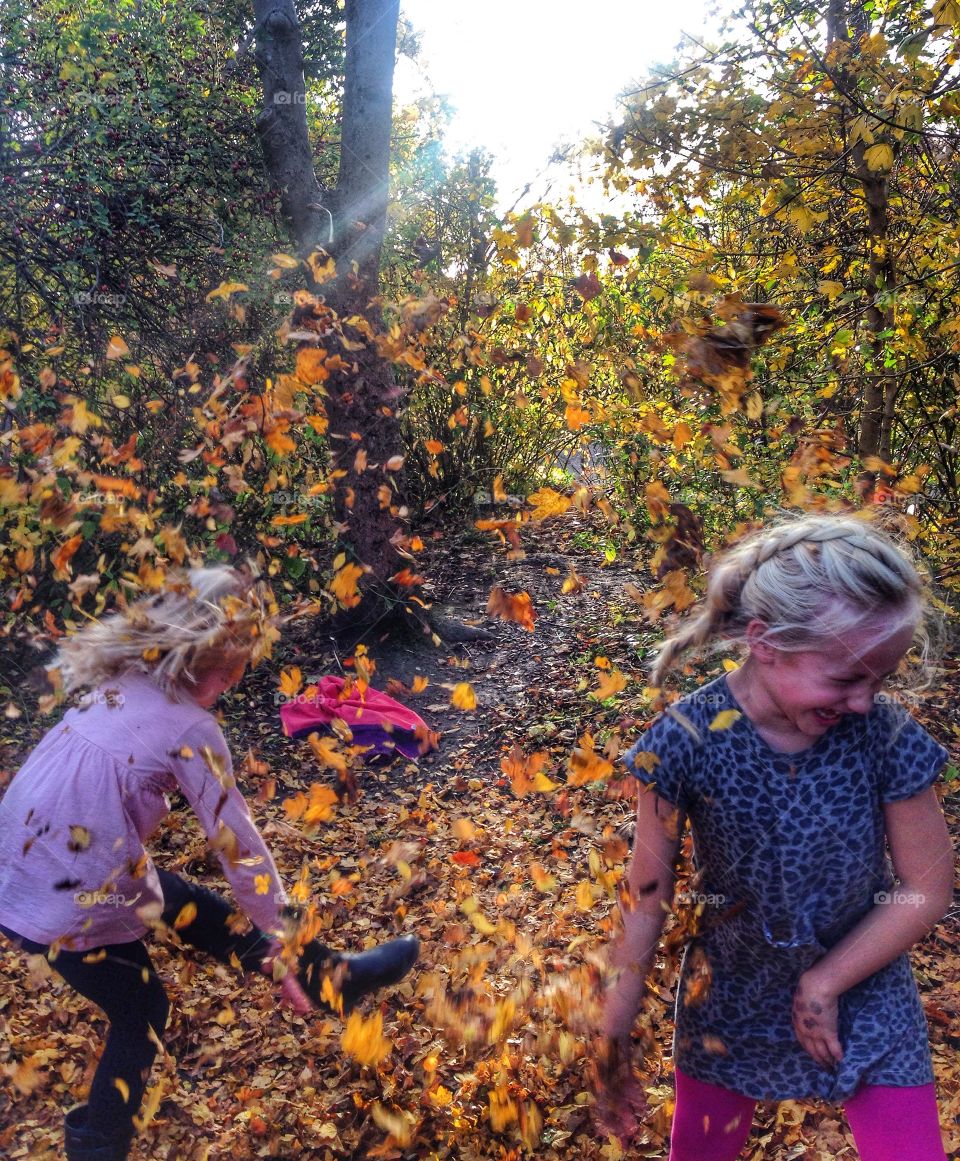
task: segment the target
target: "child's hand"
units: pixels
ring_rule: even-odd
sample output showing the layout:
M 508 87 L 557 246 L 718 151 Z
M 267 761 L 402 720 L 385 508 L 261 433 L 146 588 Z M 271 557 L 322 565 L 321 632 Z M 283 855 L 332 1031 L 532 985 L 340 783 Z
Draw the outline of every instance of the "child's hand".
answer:
M 843 1051 L 838 1036 L 838 1000 L 837 996 L 816 986 L 806 974 L 800 977 L 793 999 L 793 1026 L 798 1039 L 803 1047 L 816 1062 L 826 1069 L 831 1069 L 843 1059 Z
M 281 1006 L 288 1007 L 298 1014 L 304 1015 L 314 1010 L 313 1004 L 300 985 L 293 971 L 288 971 L 280 982 L 281 996 Z
M 594 1119 L 599 1130 L 606 1136 L 614 1136 L 624 1145 L 628 1144 L 637 1133 L 640 1120 L 646 1109 L 646 1099 L 642 1086 L 633 1072 L 628 1045 L 600 1034 L 594 1042 L 593 1085 L 595 1097 Z
M 288 968 L 278 979 L 279 973 L 274 972 L 274 967 L 279 951 L 279 945 L 274 944 L 270 953 L 261 963 L 260 968 L 261 972 L 279 984 L 281 995 L 281 1006 L 290 1008 L 295 1012 L 302 1015 L 314 1011 L 314 1005 L 302 988 L 294 971 Z

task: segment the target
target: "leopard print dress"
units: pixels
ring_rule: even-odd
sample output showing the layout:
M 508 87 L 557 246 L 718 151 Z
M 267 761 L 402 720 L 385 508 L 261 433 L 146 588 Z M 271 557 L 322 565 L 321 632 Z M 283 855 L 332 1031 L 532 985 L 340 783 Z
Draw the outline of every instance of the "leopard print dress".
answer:
M 948 754 L 890 695 L 880 695 L 869 715 L 847 715 L 805 751 L 786 755 L 769 747 L 740 709 L 723 676 L 677 702 L 660 715 L 625 757 L 629 770 L 690 818 L 699 880 L 693 902 L 704 903 L 703 928 L 685 951 L 677 996 L 674 1063 L 688 1075 L 759 1100 L 819 1098 L 842 1102 L 863 1083 L 893 1086 L 925 1085 L 933 1080 L 925 1017 L 906 953 L 839 997 L 839 1026 L 843 1062 L 828 1071 L 816 1063 L 797 1042 L 792 1026 L 792 997 L 800 976 L 875 906 L 885 904 L 897 892 L 886 846 L 882 805 L 915 796 L 935 782 Z M 709 727 L 725 709 L 741 712 L 727 729 Z

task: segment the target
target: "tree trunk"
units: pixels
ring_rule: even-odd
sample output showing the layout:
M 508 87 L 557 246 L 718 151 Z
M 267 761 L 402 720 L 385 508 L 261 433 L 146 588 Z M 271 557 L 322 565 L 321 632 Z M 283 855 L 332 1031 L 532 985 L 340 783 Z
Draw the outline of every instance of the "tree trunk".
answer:
M 861 138 L 852 148 L 853 170 L 861 186 L 867 210 L 868 225 L 866 243 L 870 250 L 863 290 L 866 300 L 866 320 L 870 335 L 872 370 L 866 378 L 860 409 L 858 452 L 860 459 L 877 456 L 890 460 L 893 419 L 898 387 L 893 370 L 886 367 L 886 342 L 884 335 L 892 332 L 896 318 L 891 299 L 896 286 L 896 273 L 889 241 L 889 193 L 887 176 L 882 172 L 871 170 L 866 160 L 866 146 Z M 851 32 L 862 43 L 870 34 L 869 16 L 861 5 L 850 6 L 850 0 L 830 0 L 827 16 L 828 47 L 834 41 L 850 42 Z M 841 65 L 833 77 L 841 97 L 856 99 L 855 82 Z M 875 471 L 865 470 L 860 477 L 865 495 L 872 491 L 876 478 Z
M 389 580 L 403 564 L 396 548 L 402 534 L 397 461 L 402 454 L 402 437 L 395 409 L 398 393 L 391 365 L 378 351 L 377 340 L 383 326 L 376 298 L 388 199 L 393 76 L 400 0 L 348 0 L 346 7 L 346 53 L 340 165 L 336 190 L 322 190 L 317 183 L 306 124 L 300 27 L 291 0 L 254 0 L 258 29 L 257 60 L 264 86 L 265 107 L 257 123 L 269 172 L 282 191 L 282 204 L 301 258 L 322 247 L 336 262 L 336 278 L 311 287 L 339 317 L 339 332 L 323 339 L 329 354 L 340 354 L 344 364 L 326 383 L 335 521 L 341 549 L 366 571 L 360 586 L 365 599 L 351 615 L 360 622 L 380 614 L 386 601 L 395 599 Z
M 264 105 L 256 124 L 268 172 L 281 192 L 282 209 L 289 223 L 296 248 L 304 258 L 315 249 L 324 233 L 323 226 L 328 216 L 324 211 L 324 193 L 317 182 L 306 123 L 305 94 L 300 27 L 292 0 L 254 0 L 256 43 L 255 58 L 264 88 Z

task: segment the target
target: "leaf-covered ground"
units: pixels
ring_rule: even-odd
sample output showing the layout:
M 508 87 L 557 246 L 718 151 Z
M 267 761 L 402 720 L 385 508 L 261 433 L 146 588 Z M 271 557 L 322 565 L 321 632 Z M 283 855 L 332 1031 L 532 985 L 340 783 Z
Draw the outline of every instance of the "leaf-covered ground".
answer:
M 343 649 L 305 620 L 292 625 L 275 657 L 224 700 L 224 719 L 244 788 L 289 886 L 300 881 L 322 908 L 332 945 L 354 950 L 402 931 L 416 931 L 424 948 L 418 968 L 399 988 L 367 1002 L 346 1054 L 341 1021 L 318 1014 L 303 1019 L 279 1008 L 269 985 L 154 941 L 154 958 L 173 1002 L 164 1058 L 156 1063 L 133 1158 L 196 1161 L 207 1158 L 536 1158 L 616 1161 L 624 1151 L 597 1135 L 590 1118 L 588 1036 L 596 1011 L 598 964 L 614 920 L 616 887 L 628 855 L 632 810 L 629 786 L 604 764 L 631 740 L 647 715 L 641 657 L 656 637 L 628 593 L 631 583 L 644 583 L 638 562 L 604 549 L 603 532 L 582 515 L 567 515 L 540 538 L 525 530 L 525 559 L 512 559 L 491 539 L 437 539 L 427 548 L 438 599 L 493 632 L 493 641 L 437 649 L 426 640 L 366 640 L 377 667 L 372 683 L 407 701 L 442 735 L 440 750 L 417 764 L 398 761 L 387 768 L 356 767 L 356 791 L 335 805 L 330 819 L 307 828 L 283 806 L 314 785 L 334 787 L 335 771 L 321 768 L 307 744 L 282 738 L 277 713 L 278 671 L 297 666 L 305 679 L 343 671 Z M 60 1157 L 63 1110 L 85 1096 L 102 1043 L 104 1021 L 65 985 L 3 944 L 0 949 L 0 1154 L 12 1158 Z M 960 1157 L 960 1084 L 955 1073 L 959 1038 L 960 926 L 954 911 L 913 955 L 931 1030 L 944 1129 L 951 1157 Z M 788 1102 L 759 1108 L 747 1156 L 771 1159 L 857 1157 L 841 1112 L 832 1106 Z M 664 1157 L 671 1109 L 670 1018 L 675 970 L 663 962 L 646 1013 L 654 1039 L 643 1060 L 651 1113 L 632 1157 Z M 180 808 L 151 843 L 159 865 L 221 883 L 194 819 Z M 920 711 L 927 725 L 957 753 L 959 675 L 955 669 Z M 535 630 L 485 618 L 492 586 L 530 594 L 537 616 Z M 30 712 L 9 724 L 0 777 L 5 782 L 48 721 Z M 465 681 L 475 689 L 477 708 L 468 712 L 450 706 L 451 691 Z M 944 799 L 953 832 L 960 833 L 960 799 Z M 620 685 L 620 673 L 629 683 L 604 702 L 594 697 Z M 413 695 L 416 677 L 430 683 Z

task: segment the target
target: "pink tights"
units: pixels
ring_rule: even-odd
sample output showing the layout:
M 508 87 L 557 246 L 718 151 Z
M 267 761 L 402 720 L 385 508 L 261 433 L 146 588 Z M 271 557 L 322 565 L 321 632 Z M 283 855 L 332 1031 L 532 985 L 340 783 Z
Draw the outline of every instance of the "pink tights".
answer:
M 862 1161 L 947 1161 L 940 1132 L 934 1084 L 916 1087 L 864 1086 L 843 1105 Z M 736 1161 L 748 1137 L 756 1101 L 717 1086 L 696 1080 L 676 1069 L 676 1107 L 672 1128 L 669 1161 Z

